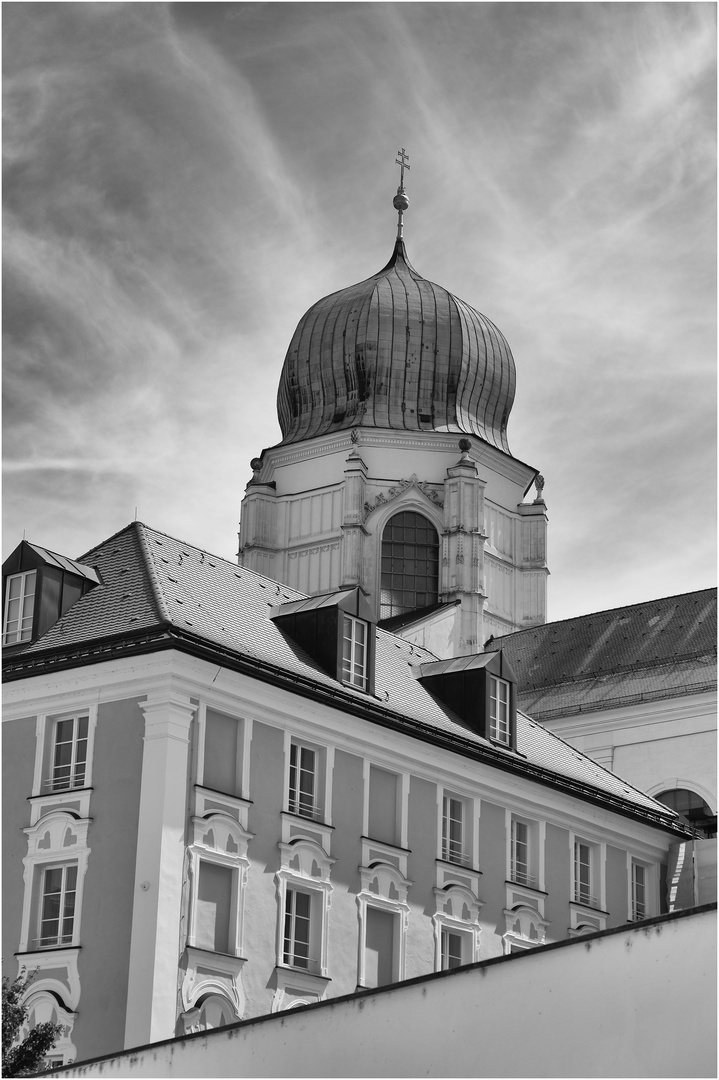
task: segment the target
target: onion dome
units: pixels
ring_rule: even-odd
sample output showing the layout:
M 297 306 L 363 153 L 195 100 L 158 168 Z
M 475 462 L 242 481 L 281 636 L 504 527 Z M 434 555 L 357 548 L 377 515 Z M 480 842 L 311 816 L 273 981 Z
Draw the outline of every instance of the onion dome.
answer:
M 362 427 L 397 430 L 458 432 L 475 435 L 508 453 L 506 428 L 515 393 L 515 365 L 506 339 L 490 320 L 443 288 L 422 278 L 409 263 L 403 239 L 398 238 L 391 259 L 381 271 L 364 281 L 319 300 L 300 320 L 285 358 L 278 391 L 278 416 L 285 445 L 344 429 Z

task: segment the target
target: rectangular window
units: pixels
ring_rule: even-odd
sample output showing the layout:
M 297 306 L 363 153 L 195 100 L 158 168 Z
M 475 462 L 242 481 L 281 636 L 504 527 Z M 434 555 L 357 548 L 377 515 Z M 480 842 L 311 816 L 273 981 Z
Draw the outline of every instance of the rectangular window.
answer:
M 314 965 L 310 953 L 311 909 L 311 896 L 307 893 L 287 887 L 286 893 L 285 908 L 283 950 L 283 960 L 285 964 L 309 970 Z
M 445 927 L 443 927 L 441 933 L 441 970 L 450 970 L 461 966 L 463 962 L 463 935 L 459 933 L 453 932 Z
M 574 846 L 574 901 L 586 905 L 595 905 L 596 897 L 592 895 L 592 862 L 590 845 L 576 839 Z
M 290 744 L 289 791 L 289 812 L 319 821 L 321 814 L 321 808 L 318 803 L 317 796 L 318 778 L 317 774 L 318 762 L 318 754 L 316 750 L 294 741 Z
M 465 809 L 463 801 L 449 795 L 443 795 L 442 829 L 442 858 L 448 861 L 458 863 L 468 863 L 465 841 Z
M 632 920 L 641 920 L 647 917 L 647 891 L 646 868 L 642 863 L 632 862 Z
M 372 988 L 386 985 L 397 980 L 397 916 L 392 912 L 368 906 L 366 910 L 365 945 L 365 987 Z
M 512 881 L 518 884 L 534 887 L 536 883 L 536 879 L 532 872 L 532 857 L 530 828 L 529 823 L 513 818 L 511 824 L 511 863 L 510 872 Z
M 199 877 L 195 917 L 195 942 L 197 947 L 226 954 L 234 951 L 234 937 L 231 933 L 233 874 L 232 868 L 202 860 L 199 864 Z
M 32 633 L 37 572 L 33 570 L 8 577 L 7 581 L 3 625 L 3 645 L 10 645 L 30 640 Z
M 490 738 L 505 744 L 510 744 L 510 686 L 508 682 L 494 676 L 490 676 Z
M 396 774 L 370 764 L 369 776 L 368 837 L 378 841 L 396 846 L 400 845 L 399 826 L 399 795 L 400 777 Z
M 43 948 L 55 947 L 72 943 L 73 939 L 77 882 L 77 864 L 70 864 L 59 866 L 47 867 L 42 871 L 38 947 Z
M 363 690 L 367 689 L 368 678 L 367 661 L 367 634 L 368 624 L 364 621 L 348 615 L 343 614 L 343 623 L 342 681 Z
M 58 719 L 55 723 L 50 775 L 46 785 L 53 791 L 61 791 L 84 786 L 86 777 L 89 716 L 85 715 L 69 717 Z

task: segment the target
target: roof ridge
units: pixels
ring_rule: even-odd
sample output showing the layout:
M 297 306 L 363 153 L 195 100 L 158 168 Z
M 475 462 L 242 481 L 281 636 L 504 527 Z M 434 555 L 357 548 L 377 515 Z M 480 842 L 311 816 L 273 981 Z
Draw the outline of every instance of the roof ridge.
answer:
M 172 623 L 170 612 L 162 589 L 147 535 L 148 527 L 140 522 L 132 522 L 137 539 L 143 561 L 151 587 L 152 597 L 161 621 L 165 623 Z
M 694 590 L 679 594 L 674 594 L 664 597 L 659 597 L 631 604 L 621 605 L 617 607 L 590 612 L 557 620 L 553 620 L 496 637 L 492 641 L 497 642 L 509 638 L 515 638 L 522 634 L 526 634 L 577 621 L 581 619 L 595 618 L 599 616 L 647 606 L 673 600 L 677 600 L 692 596 L 698 596 L 704 593 L 717 593 L 717 586 L 711 586 L 704 589 Z
M 99 550 L 104 548 L 111 542 L 132 528 L 138 522 L 131 522 L 118 530 L 110 536 L 104 539 L 83 554 L 78 557 L 74 561 L 82 562 L 87 558 Z

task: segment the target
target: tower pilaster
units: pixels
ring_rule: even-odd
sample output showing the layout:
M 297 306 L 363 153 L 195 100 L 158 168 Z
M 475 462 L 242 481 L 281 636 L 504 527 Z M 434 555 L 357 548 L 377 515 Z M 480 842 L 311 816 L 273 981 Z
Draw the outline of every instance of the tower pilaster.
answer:
M 487 538 L 483 531 L 485 483 L 480 479 L 476 464 L 469 457 L 470 441 L 462 439 L 459 444 L 462 454 L 456 465 L 447 469 L 445 482 L 444 515 L 444 527 L 442 541 L 442 566 L 440 578 L 441 597 L 443 601 L 460 600 L 459 632 L 454 635 L 453 649 L 455 656 L 479 650 L 483 642 L 483 613 L 486 597 L 484 591 L 484 545 Z
M 366 531 L 363 524 L 366 493 L 367 467 L 360 455 L 353 431 L 353 448 L 346 461 L 344 472 L 344 505 L 342 526 L 341 565 L 341 588 L 363 587 L 362 575 L 363 559 L 363 542 Z

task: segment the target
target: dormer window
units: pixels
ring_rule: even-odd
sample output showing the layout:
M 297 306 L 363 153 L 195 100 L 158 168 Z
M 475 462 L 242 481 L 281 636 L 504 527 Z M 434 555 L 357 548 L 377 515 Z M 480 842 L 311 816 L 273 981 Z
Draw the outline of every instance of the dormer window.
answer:
M 363 620 L 344 614 L 343 619 L 343 648 L 342 681 L 363 690 L 367 690 L 368 666 L 367 646 L 368 632 L 368 623 Z
M 91 567 L 57 554 L 23 540 L 3 565 L 3 645 L 8 648 L 15 648 L 36 641 L 85 593 L 100 581 L 97 572 Z
M 271 616 L 276 625 L 299 645 L 334 679 L 352 688 L 371 694 L 374 688 L 374 618 L 366 600 L 359 587 L 283 604 Z
M 11 645 L 30 640 L 32 633 L 37 571 L 31 570 L 18 574 L 11 575 L 7 578 L 3 624 L 3 645 Z
M 422 664 L 415 672 L 417 678 L 436 699 L 448 707 L 475 732 L 487 739 L 510 749 L 516 749 L 516 676 L 500 650 Z
M 489 681 L 489 728 L 490 738 L 508 745 L 510 741 L 510 685 L 508 681 L 491 675 Z

